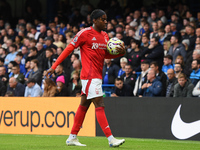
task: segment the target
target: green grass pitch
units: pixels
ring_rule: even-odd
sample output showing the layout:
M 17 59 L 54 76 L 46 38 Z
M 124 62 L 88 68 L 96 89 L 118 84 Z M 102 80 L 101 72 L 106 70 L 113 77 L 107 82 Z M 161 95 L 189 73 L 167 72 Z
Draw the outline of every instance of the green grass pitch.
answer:
M 63 150 L 67 149 L 80 150 L 109 150 L 111 149 L 108 144 L 107 138 L 103 137 L 78 137 L 80 142 L 85 144 L 88 146 L 84 147 L 66 146 L 65 142 L 68 136 L 57 136 L 35 135 L 22 135 L 4 134 L 0 134 L 0 150 Z M 199 150 L 200 148 L 200 142 L 198 141 L 175 140 L 167 140 L 147 139 L 125 138 L 126 142 L 122 145 L 119 147 L 114 149 L 127 150 Z

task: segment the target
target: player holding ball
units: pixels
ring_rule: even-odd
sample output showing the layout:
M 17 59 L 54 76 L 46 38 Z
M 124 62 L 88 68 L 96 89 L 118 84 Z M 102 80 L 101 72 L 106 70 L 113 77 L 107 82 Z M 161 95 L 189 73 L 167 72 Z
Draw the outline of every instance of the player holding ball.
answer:
M 118 140 L 113 136 L 106 117 L 104 109 L 105 105 L 103 100 L 102 81 L 102 71 L 105 58 L 109 59 L 114 58 L 125 55 L 125 47 L 121 44 L 116 48 L 119 55 L 114 55 L 110 54 L 107 50 L 107 43 L 109 40 L 107 33 L 101 30 L 105 29 L 107 22 L 107 15 L 103 10 L 97 9 L 91 13 L 91 19 L 93 22 L 93 26 L 83 29 L 77 33 L 72 41 L 65 49 L 50 69 L 46 72 L 46 76 L 50 76 L 54 71 L 57 66 L 71 53 L 75 48 L 80 47 L 82 64 L 81 77 L 80 75 L 82 86 L 81 101 L 76 113 L 73 126 L 71 132 L 71 133 L 65 143 L 69 146 L 86 146 L 85 144 L 81 144 L 77 139 L 77 135 L 81 127 L 85 117 L 87 111 L 92 101 L 95 106 L 95 111 L 98 123 L 106 136 L 108 140 L 110 147 L 117 147 L 125 142 L 125 139 Z

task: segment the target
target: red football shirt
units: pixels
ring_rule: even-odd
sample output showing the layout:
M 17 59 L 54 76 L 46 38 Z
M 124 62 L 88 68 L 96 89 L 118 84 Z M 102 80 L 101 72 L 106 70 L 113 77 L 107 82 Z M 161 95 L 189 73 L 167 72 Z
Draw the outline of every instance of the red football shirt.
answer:
M 103 31 L 99 32 L 90 27 L 83 29 L 76 34 L 76 35 L 70 44 L 74 46 L 74 48 L 80 47 L 81 57 L 82 67 L 80 79 L 90 79 L 97 78 L 102 79 L 102 71 L 104 62 L 104 58 L 115 58 L 120 56 L 123 54 L 116 55 L 112 55 L 110 54 L 106 51 L 107 47 L 106 45 L 109 38 L 106 32 Z M 59 57 L 57 61 L 61 58 L 63 53 Z M 56 66 L 52 66 L 53 70 L 55 67 Z M 64 49 L 67 50 L 67 49 L 68 48 Z M 65 58 L 67 57 L 66 55 Z

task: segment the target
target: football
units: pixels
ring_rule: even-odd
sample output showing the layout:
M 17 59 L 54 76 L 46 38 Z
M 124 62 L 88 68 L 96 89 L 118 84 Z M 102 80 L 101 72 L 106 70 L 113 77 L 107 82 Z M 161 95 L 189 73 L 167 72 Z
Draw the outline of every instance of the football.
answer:
M 116 38 L 111 38 L 107 43 L 107 50 L 110 54 L 115 55 L 119 54 L 116 49 L 116 47 L 120 47 L 119 43 L 120 45 L 120 42 L 123 46 L 124 44 L 124 42 L 115 37 Z

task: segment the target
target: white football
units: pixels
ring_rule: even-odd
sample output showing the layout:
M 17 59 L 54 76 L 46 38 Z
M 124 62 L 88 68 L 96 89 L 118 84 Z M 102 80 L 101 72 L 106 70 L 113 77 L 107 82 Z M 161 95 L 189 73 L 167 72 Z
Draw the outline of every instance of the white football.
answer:
M 119 38 L 113 37 L 115 38 L 111 38 L 107 43 L 107 50 L 110 54 L 115 55 L 119 54 L 116 49 L 116 47 L 120 47 L 120 45 L 119 44 L 125 45 L 124 44 L 124 42 L 123 41 L 118 39 Z

